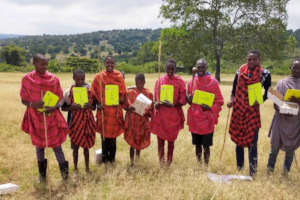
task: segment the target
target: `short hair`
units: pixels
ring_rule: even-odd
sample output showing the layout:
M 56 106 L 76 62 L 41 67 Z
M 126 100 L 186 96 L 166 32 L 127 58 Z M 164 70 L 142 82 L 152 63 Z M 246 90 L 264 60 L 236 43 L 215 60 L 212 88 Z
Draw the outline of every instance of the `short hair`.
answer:
M 248 54 L 247 55 L 251 54 L 255 54 L 259 59 L 260 57 L 260 52 L 257 50 L 252 50 L 248 51 Z
M 84 71 L 80 69 L 77 69 L 73 71 L 73 76 L 77 76 L 75 75 L 81 74 L 85 75 L 85 72 Z
M 114 60 L 113 56 L 109 55 L 105 57 L 104 61 L 105 61 L 109 59 L 113 60 L 114 62 Z
M 199 58 L 199 60 L 198 58 L 196 62 L 200 61 L 206 64 L 204 65 L 207 65 L 208 64 L 206 60 L 203 58 Z
M 172 58 L 168 59 L 166 64 L 171 63 L 175 65 L 176 67 L 176 60 Z
M 138 80 L 144 80 L 145 82 L 145 77 L 143 73 L 137 73 L 135 77 L 136 82 Z
M 33 56 L 33 63 L 35 63 L 41 60 L 45 60 L 48 61 L 48 59 L 43 55 L 39 53 L 38 53 L 34 55 Z

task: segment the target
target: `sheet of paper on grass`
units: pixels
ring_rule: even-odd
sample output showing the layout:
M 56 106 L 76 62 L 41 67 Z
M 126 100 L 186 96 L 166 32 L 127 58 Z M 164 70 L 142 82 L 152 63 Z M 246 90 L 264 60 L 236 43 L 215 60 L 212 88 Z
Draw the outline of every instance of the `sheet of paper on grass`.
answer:
M 288 89 L 285 94 L 284 99 L 286 101 L 288 101 L 292 98 L 290 97 L 300 98 L 300 90 L 294 89 Z
M 220 175 L 212 173 L 208 173 L 208 178 L 212 181 L 216 183 L 229 183 L 233 180 L 252 181 L 253 180 L 251 176 L 235 175 Z
M 6 183 L 8 184 L 1 184 L 0 187 L 0 194 L 6 194 L 14 192 L 18 190 L 19 188 L 19 186 L 11 183 Z
M 147 108 L 149 108 L 152 103 L 152 101 L 147 97 L 143 94 L 142 93 L 138 95 L 135 101 L 131 106 L 133 106 L 135 108 L 135 112 L 140 115 L 142 116 L 144 115 Z
M 85 104 L 88 103 L 88 97 L 87 88 L 83 87 L 73 87 L 73 93 L 74 103 L 81 105 L 81 107 L 84 107 Z
M 199 90 L 195 90 L 194 95 L 192 101 L 192 103 L 200 105 L 204 104 L 210 107 L 212 107 L 214 101 L 215 95 L 215 94 Z
M 262 86 L 260 82 L 258 83 L 248 85 L 248 93 L 249 105 L 252 106 L 253 106 L 256 101 L 257 101 L 258 104 L 262 104 L 263 103 Z
M 42 106 L 47 107 L 52 107 L 56 105 L 59 99 L 59 97 L 53 93 L 49 91 L 46 91 L 46 92 L 43 97 L 42 101 L 44 102 L 44 105 Z M 40 109 L 38 109 L 38 111 L 43 112 L 46 110 L 43 108 Z
M 167 101 L 171 103 L 172 105 L 174 101 L 173 102 L 174 96 L 174 87 L 173 85 L 169 85 L 165 84 L 161 86 L 160 95 L 160 102 Z
M 119 89 L 118 85 L 105 85 L 105 105 L 110 106 L 120 105 L 119 104 Z

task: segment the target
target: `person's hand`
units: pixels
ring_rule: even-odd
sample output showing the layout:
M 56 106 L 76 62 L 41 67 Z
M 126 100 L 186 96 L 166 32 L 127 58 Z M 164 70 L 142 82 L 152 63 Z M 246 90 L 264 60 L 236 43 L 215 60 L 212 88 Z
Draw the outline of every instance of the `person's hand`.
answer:
M 168 107 L 173 107 L 175 106 L 168 101 L 164 101 L 160 103 L 163 104 L 161 105 Z
M 35 109 L 38 109 L 43 108 L 44 102 L 43 101 L 39 101 L 37 102 L 33 102 L 30 104 L 30 108 L 31 107 Z
M 85 103 L 83 108 L 86 109 L 93 109 L 93 106 L 89 103 Z
M 292 96 L 289 101 L 294 103 L 298 103 L 300 106 L 300 98 L 295 98 L 297 97 Z
M 127 111 L 134 111 L 136 109 L 132 106 L 130 106 L 124 109 Z
M 98 104 L 97 105 L 97 109 L 102 110 L 104 109 L 103 105 L 100 103 Z
M 44 111 L 47 115 L 48 114 L 56 110 L 61 106 L 57 103 L 56 105 L 52 107 L 46 106 Z
M 73 103 L 72 103 L 70 107 L 71 110 L 77 110 L 81 109 L 81 105 Z
M 255 106 L 259 105 L 259 103 L 255 100 L 254 104 L 252 105 Z
M 204 104 L 199 105 L 202 107 L 203 111 L 207 111 L 212 109 L 208 106 L 209 105 Z
M 187 100 L 188 104 L 192 104 L 193 95 L 192 97 L 192 95 L 188 95 L 187 98 Z
M 120 105 L 124 104 L 125 100 L 125 98 L 122 94 L 119 98 L 119 103 Z
M 230 100 L 227 104 L 227 107 L 230 108 L 233 106 L 233 102 L 231 101 Z

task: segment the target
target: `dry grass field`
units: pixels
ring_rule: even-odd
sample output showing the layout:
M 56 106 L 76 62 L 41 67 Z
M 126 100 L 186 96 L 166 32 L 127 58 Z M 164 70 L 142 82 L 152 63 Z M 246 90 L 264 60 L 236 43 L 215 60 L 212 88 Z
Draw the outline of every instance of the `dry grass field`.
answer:
M 191 139 L 187 126 L 181 131 L 175 144 L 174 161 L 170 168 L 160 168 L 158 161 L 156 137 L 152 136 L 151 145 L 141 153 L 141 158 L 134 167 L 129 167 L 129 147 L 121 135 L 117 141 L 117 147 L 116 164 L 95 166 L 94 155 L 94 150 L 101 148 L 99 135 L 97 133 L 96 144 L 90 151 L 91 174 L 87 175 L 84 169 L 83 154 L 80 150 L 79 161 L 79 174 L 73 173 L 72 154 L 69 138 L 63 145 L 65 155 L 70 164 L 70 176 L 67 182 L 62 181 L 54 154 L 51 149 L 47 149 L 46 154 L 50 164 L 48 171 L 48 185 L 44 186 L 36 184 L 38 173 L 35 150 L 31 143 L 29 136 L 19 129 L 25 108 L 21 103 L 19 95 L 20 83 L 23 73 L 0 73 L 0 83 L 1 87 L 0 94 L 1 99 L 0 128 L 0 184 L 11 182 L 21 186 L 17 192 L 9 195 L 1 195 L 0 199 L 79 199 L 142 199 L 168 199 L 173 200 L 177 199 L 222 200 L 247 200 L 252 199 L 277 200 L 295 200 L 300 199 L 300 166 L 293 165 L 288 178 L 282 177 L 283 152 L 281 152 L 278 159 L 274 175 L 267 176 L 266 167 L 270 145 L 267 135 L 273 115 L 273 107 L 270 101 L 265 102 L 261 107 L 262 125 L 259 136 L 258 151 L 258 172 L 254 181 L 250 182 L 235 181 L 230 184 L 216 184 L 207 179 L 207 172 L 223 174 L 236 174 L 235 146 L 227 133 L 225 148 L 222 161 L 219 159 L 224 137 L 224 132 L 228 110 L 225 105 L 220 114 L 219 123 L 215 131 L 214 144 L 211 150 L 211 160 L 208 168 L 197 164 Z M 225 84 L 220 84 L 226 103 L 229 98 L 233 75 L 222 75 Z M 64 89 L 72 84 L 72 74 L 57 74 Z M 152 89 L 157 75 L 146 75 L 147 82 L 145 86 Z M 127 86 L 134 84 L 134 75 L 126 75 Z M 248 162 L 246 149 L 245 160 L 245 168 L 240 174 L 248 175 Z M 86 74 L 87 82 L 91 83 L 94 75 Z M 277 82 L 282 77 L 274 76 L 272 81 Z M 300 157 L 296 152 L 298 161 Z M 189 76 L 183 76 L 187 80 Z

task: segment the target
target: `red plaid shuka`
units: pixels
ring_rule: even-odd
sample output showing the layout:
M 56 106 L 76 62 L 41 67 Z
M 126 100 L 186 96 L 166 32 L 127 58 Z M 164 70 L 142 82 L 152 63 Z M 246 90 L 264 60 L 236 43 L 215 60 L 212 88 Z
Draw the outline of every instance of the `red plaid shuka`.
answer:
M 152 105 L 146 112 L 144 116 L 139 115 L 133 111 L 127 111 L 125 117 L 125 125 L 124 138 L 127 143 L 132 147 L 135 149 L 140 150 L 145 148 L 149 146 L 150 144 L 150 136 L 151 132 L 150 123 L 149 117 L 145 115 L 147 114 L 151 115 L 152 111 Z M 128 92 L 128 100 L 127 102 L 129 107 L 132 103 L 134 103 L 138 95 L 141 93 L 143 94 L 150 99 L 153 100 L 153 95 L 149 90 L 144 88 L 141 92 L 135 88 L 129 88 L 127 94 Z
M 70 123 L 70 129 L 71 131 L 69 135 L 71 139 L 72 142 L 77 145 L 84 148 L 90 148 L 94 145 L 95 141 L 96 123 L 91 109 L 78 109 L 80 110 L 76 110 L 72 111 L 72 119 Z M 73 94 L 72 90 L 74 86 L 72 86 L 70 90 L 70 95 L 69 97 L 72 104 L 74 101 Z M 91 92 L 88 89 L 88 95 L 89 103 L 92 104 L 93 100 Z
M 252 70 L 248 69 L 248 64 L 245 64 L 240 67 L 240 71 L 236 88 L 236 92 L 233 104 L 233 110 L 231 118 L 229 133 L 231 134 L 231 138 L 238 146 L 245 147 L 249 147 L 252 143 L 254 134 L 261 126 L 259 107 L 259 105 L 250 106 L 248 98 L 248 85 L 255 83 L 260 82 L 260 78 L 262 69 L 260 66 Z

